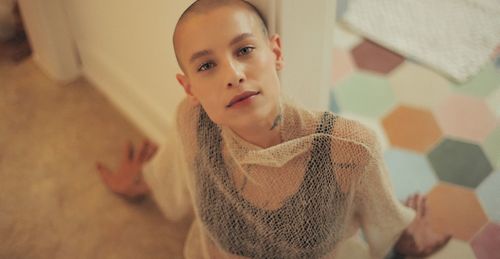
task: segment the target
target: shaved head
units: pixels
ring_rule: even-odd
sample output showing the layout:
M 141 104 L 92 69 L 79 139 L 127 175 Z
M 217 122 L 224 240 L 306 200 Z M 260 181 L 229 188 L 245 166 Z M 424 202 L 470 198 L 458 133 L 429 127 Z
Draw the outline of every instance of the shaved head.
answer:
M 205 14 L 211 11 L 221 7 L 233 6 L 237 8 L 242 8 L 246 10 L 255 15 L 261 26 L 263 34 L 268 38 L 268 30 L 267 23 L 265 19 L 259 10 L 253 5 L 246 1 L 242 0 L 197 0 L 192 4 L 183 12 L 178 21 L 176 25 L 173 37 L 173 41 L 174 49 L 177 61 L 182 70 L 183 67 L 180 61 L 178 52 L 179 44 L 178 39 L 178 35 L 183 23 L 191 17 L 196 15 Z

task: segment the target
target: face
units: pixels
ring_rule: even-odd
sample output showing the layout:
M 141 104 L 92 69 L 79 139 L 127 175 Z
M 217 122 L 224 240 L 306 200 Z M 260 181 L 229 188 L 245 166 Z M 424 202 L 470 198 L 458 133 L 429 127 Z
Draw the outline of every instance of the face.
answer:
M 204 14 L 196 14 L 183 22 L 178 29 L 176 36 L 176 51 L 184 73 L 176 75 L 179 82 L 193 101 L 200 103 L 212 121 L 218 124 L 233 127 L 239 127 L 268 121 L 272 122 L 279 112 L 280 85 L 277 72 L 283 67 L 280 39 L 277 35 L 267 38 L 264 33 L 257 17 L 249 11 L 243 8 L 231 6 L 216 9 Z

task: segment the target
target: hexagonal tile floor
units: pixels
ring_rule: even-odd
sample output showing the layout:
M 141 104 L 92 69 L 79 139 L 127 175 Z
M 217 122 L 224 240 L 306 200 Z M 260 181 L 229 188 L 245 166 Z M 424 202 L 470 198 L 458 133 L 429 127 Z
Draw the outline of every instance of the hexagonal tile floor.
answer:
M 421 154 L 411 151 L 393 148 L 388 150 L 384 153 L 384 158 L 388 167 L 391 178 L 395 183 L 394 187 L 397 198 L 401 201 L 404 201 L 409 196 L 414 193 L 426 193 L 431 190 L 433 186 L 437 184 L 438 180 L 428 160 Z M 412 181 L 408 181 L 408 179 L 412 179 Z
M 491 110 L 486 103 L 484 99 L 477 97 L 460 94 L 452 94 L 445 99 L 436 109 L 436 117 L 445 134 L 457 137 L 480 142 L 495 129 L 497 123 Z
M 481 148 L 477 145 L 452 139 L 444 139 L 441 143 L 432 150 L 428 155 L 431 164 L 440 180 L 472 188 L 476 187 L 491 173 L 492 169 L 491 165 Z
M 496 222 L 500 224 L 500 170 L 489 175 L 480 185 L 476 190 L 476 192 L 485 211 L 491 220 Z
M 487 259 L 500 258 L 500 225 L 492 223 L 489 223 L 475 236 L 471 243 L 474 252 L 478 259 Z
M 452 84 L 453 88 L 458 91 L 461 92 L 476 96 L 486 97 L 497 88 L 500 81 L 500 73 L 497 71 L 493 62 L 490 62 L 480 71 L 478 75 L 477 75 L 467 82 L 463 84 Z
M 347 112 L 358 113 L 361 115 L 369 117 L 378 117 L 382 116 L 392 108 L 395 102 L 394 94 L 389 86 L 388 81 L 383 77 L 373 74 L 359 72 L 355 72 L 338 84 L 333 90 L 337 100 L 340 109 Z
M 354 61 L 358 68 L 364 70 L 379 73 L 384 75 L 390 72 L 399 65 L 404 62 L 404 58 L 398 54 L 386 49 L 383 47 L 375 43 L 368 40 L 365 40 L 351 50 Z
M 452 239 L 444 248 L 428 258 L 429 259 L 476 259 L 476 257 L 469 243 L 456 239 Z M 412 259 L 416 259 L 418 258 L 414 258 L 410 257 Z
M 365 122 L 376 131 L 383 145 L 385 162 L 398 199 L 405 200 L 409 194 L 418 192 L 427 194 L 433 217 L 432 222 L 440 231 L 453 233 L 454 237 L 444 249 L 429 258 L 500 258 L 499 244 L 500 232 L 500 139 L 500 46 L 480 72 L 465 84 L 456 84 L 429 68 L 362 38 L 345 27 L 335 26 L 334 42 L 333 72 L 330 108 L 336 113 Z
M 442 135 L 442 133 L 433 115 L 430 111 L 415 108 L 406 106 L 399 106 L 389 114 L 383 118 L 383 125 L 386 131 L 392 145 L 423 153 L 428 150 L 438 142 Z
M 435 72 L 412 62 L 405 62 L 394 70 L 388 77 L 389 82 L 395 93 L 397 100 L 402 103 L 416 107 L 429 108 L 433 108 L 442 102 L 451 92 L 450 82 L 446 79 Z
M 433 188 L 428 194 L 428 204 L 430 209 L 433 213 L 431 215 L 431 224 L 437 229 L 444 233 L 451 233 L 454 237 L 468 242 L 488 221 L 487 215 L 483 211 L 481 206 L 474 192 L 469 189 L 450 184 L 440 183 Z

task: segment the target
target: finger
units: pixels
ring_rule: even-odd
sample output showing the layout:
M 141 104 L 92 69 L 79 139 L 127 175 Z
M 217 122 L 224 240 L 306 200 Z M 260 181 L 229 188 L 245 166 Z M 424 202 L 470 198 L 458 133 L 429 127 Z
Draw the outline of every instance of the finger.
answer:
M 425 217 L 427 215 L 428 211 L 427 197 L 425 196 L 423 196 L 422 199 L 421 204 L 422 202 L 421 207 L 421 212 L 420 212 L 422 217 Z
M 141 183 L 134 185 L 131 191 L 131 194 L 135 195 L 139 195 L 148 193 L 150 190 L 148 185 L 143 181 Z
M 448 234 L 444 239 L 442 243 L 442 246 L 446 245 L 452 238 L 453 236 L 450 234 Z
M 415 200 L 416 194 L 414 194 L 410 196 L 408 203 L 408 207 L 409 207 L 413 209 L 415 209 Z
M 412 200 L 413 208 L 416 212 L 418 209 L 418 205 L 419 197 L 420 197 L 419 193 L 416 193 L 413 197 L 413 202 Z
M 133 144 L 131 140 L 128 140 L 124 148 L 123 157 L 123 161 L 127 162 L 132 161 L 133 161 L 135 152 Z
M 408 208 L 410 206 L 410 202 L 412 195 L 408 196 L 405 202 L 405 204 Z
M 417 195 L 416 204 L 416 210 L 419 217 L 423 217 L 422 210 L 423 212 L 423 196 L 421 195 Z
M 145 162 L 149 161 L 154 157 L 158 150 L 158 148 L 154 143 L 152 147 L 151 145 L 148 151 L 147 155 L 144 161 Z
M 142 144 L 137 158 L 138 162 L 142 163 L 145 159 L 146 158 L 149 146 L 149 142 L 146 140 L 144 140 Z

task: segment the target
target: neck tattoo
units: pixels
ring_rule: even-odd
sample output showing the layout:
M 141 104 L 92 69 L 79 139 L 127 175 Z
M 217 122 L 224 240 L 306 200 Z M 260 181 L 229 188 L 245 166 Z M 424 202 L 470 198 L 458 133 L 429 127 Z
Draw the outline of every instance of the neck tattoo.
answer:
M 278 114 L 278 115 L 275 119 L 271 128 L 269 129 L 272 130 L 274 129 L 281 123 L 282 119 L 282 114 Z

